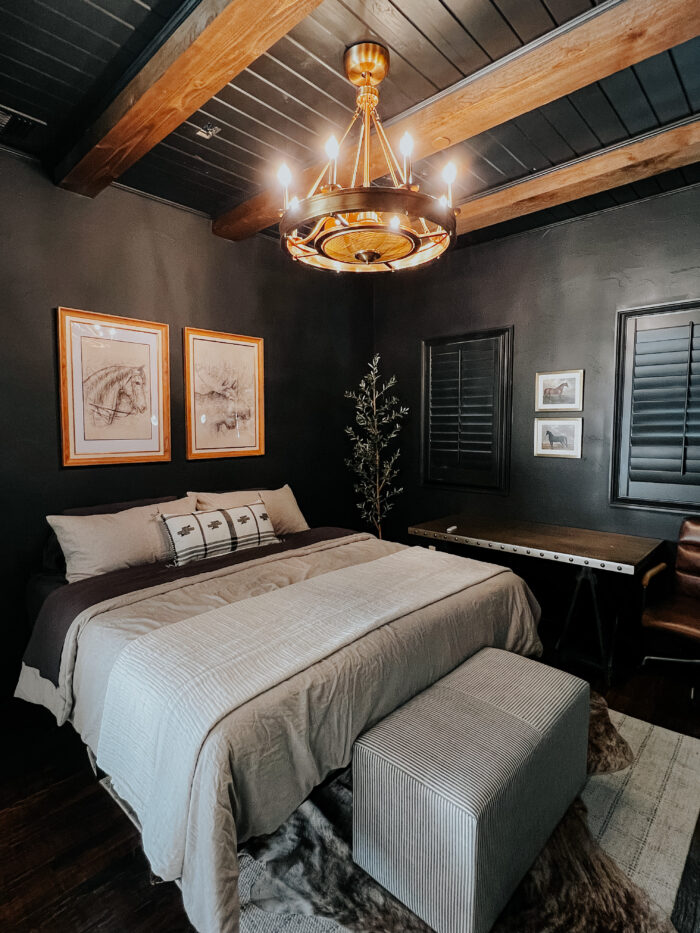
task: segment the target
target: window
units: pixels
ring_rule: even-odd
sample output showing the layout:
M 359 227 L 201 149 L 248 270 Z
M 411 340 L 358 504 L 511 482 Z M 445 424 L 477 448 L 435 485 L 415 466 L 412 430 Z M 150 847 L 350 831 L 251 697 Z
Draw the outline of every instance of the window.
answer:
M 663 310 L 656 308 L 625 312 L 620 315 L 618 337 L 618 360 L 612 488 L 613 503 L 681 511 L 700 509 L 700 303 L 684 303 Z
M 510 441 L 513 328 L 509 327 L 449 338 L 426 340 L 423 344 L 423 477 L 425 482 L 501 492 L 507 492 L 510 454 Z

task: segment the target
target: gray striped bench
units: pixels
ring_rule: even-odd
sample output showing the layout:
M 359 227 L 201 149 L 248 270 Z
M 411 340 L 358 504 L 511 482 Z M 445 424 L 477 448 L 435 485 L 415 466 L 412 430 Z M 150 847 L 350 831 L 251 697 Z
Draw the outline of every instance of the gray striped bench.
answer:
M 486 648 L 356 740 L 353 758 L 353 858 L 363 868 L 438 933 L 487 933 L 523 876 L 585 782 L 590 689 L 584 681 L 539 663 L 502 650 Z

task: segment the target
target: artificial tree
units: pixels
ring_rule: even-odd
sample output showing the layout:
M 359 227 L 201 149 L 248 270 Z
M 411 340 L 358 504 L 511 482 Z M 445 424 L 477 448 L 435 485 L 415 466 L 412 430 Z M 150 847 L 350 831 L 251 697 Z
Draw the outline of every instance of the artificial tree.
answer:
M 378 537 L 382 538 L 382 522 L 393 506 L 393 500 L 404 490 L 394 484 L 398 474 L 399 448 L 389 449 L 399 433 L 402 420 L 408 413 L 408 408 L 400 405 L 398 398 L 390 392 L 396 384 L 396 378 L 394 374 L 384 383 L 380 383 L 379 367 L 380 357 L 377 353 L 369 364 L 369 370 L 361 380 L 357 390 L 345 392 L 345 397 L 355 402 L 355 427 L 349 426 L 344 430 L 353 443 L 353 455 L 346 460 L 346 464 L 358 478 L 353 488 L 359 497 L 357 506 L 365 520 L 375 527 Z

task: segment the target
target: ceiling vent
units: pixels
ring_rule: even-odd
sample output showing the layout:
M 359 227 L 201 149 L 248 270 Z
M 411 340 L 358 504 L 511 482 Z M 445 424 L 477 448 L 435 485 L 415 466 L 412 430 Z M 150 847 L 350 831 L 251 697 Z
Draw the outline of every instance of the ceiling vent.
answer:
M 0 104 L 0 144 L 29 153 L 38 154 L 45 142 L 47 125 L 45 121 L 27 115 Z
M 196 133 L 197 136 L 208 140 L 219 134 L 221 131 L 221 127 L 213 124 L 211 122 L 207 122 L 204 126 L 198 129 Z

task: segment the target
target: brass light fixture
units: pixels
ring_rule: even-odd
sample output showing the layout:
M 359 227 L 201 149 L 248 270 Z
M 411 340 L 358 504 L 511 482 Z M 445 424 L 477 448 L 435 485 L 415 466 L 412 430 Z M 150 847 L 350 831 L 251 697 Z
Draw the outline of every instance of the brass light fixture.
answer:
M 351 46 L 345 51 L 344 64 L 347 79 L 357 87 L 356 109 L 340 143 L 332 135 L 325 145 L 327 162 L 305 198 L 289 197 L 292 175 L 286 163 L 279 167 L 278 178 L 284 190 L 284 207 L 281 212 L 280 231 L 282 247 L 296 260 L 316 268 L 337 271 L 367 272 L 390 271 L 412 268 L 433 261 L 447 249 L 455 235 L 456 217 L 452 202 L 452 185 L 457 174 L 453 162 L 446 165 L 442 175 L 448 190 L 439 199 L 420 192 L 412 177 L 411 160 L 413 141 L 407 132 L 400 141 L 402 165 L 392 150 L 377 113 L 379 94 L 377 87 L 389 71 L 389 51 L 379 43 L 363 42 Z M 371 131 L 373 126 L 392 181 L 392 186 L 373 186 L 371 176 Z M 347 188 L 338 183 L 341 150 L 355 124 L 359 124 L 359 137 L 353 149 L 352 170 L 348 166 L 343 177 L 349 180 Z

